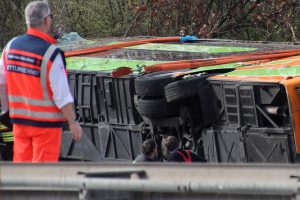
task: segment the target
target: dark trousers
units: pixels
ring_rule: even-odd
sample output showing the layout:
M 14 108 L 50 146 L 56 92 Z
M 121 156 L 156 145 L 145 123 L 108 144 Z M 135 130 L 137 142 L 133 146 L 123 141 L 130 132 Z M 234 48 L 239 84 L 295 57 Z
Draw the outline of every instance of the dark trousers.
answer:
M 0 160 L 5 161 L 12 161 L 13 159 L 13 142 L 2 142 L 0 138 L 0 153 L 1 157 Z

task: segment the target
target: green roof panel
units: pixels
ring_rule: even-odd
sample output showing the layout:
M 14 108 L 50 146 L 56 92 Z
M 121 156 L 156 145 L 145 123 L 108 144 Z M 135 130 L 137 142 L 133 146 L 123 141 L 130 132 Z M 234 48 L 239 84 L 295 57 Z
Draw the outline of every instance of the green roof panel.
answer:
M 160 61 L 155 61 L 135 60 L 117 59 L 101 58 L 81 57 L 70 57 L 66 59 L 67 61 L 67 65 L 68 69 L 77 70 L 104 70 L 113 70 L 119 67 L 130 67 L 135 69 L 138 65 L 140 66 L 147 65 L 151 65 L 159 63 L 163 63 Z
M 139 45 L 128 47 L 125 48 L 134 49 L 150 50 L 163 51 L 171 51 L 184 52 L 203 53 L 223 53 L 238 52 L 253 51 L 257 50 L 257 48 L 237 47 L 231 47 L 225 46 L 227 47 L 217 46 L 210 46 L 186 44 L 171 44 L 151 43 L 146 43 L 148 44 Z

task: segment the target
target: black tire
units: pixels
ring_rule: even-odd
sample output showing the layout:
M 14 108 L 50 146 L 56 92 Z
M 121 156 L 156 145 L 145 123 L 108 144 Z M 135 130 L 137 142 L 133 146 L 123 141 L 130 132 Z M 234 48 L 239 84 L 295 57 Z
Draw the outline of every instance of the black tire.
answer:
M 163 98 L 159 99 L 138 99 L 137 102 L 137 106 L 136 104 L 137 109 L 141 116 L 145 116 L 151 118 L 160 118 L 165 117 L 176 116 L 178 113 L 178 109 L 176 109 L 174 105 L 166 102 Z
M 191 78 L 179 80 L 175 82 L 168 84 L 165 88 L 165 94 L 167 102 L 172 102 L 188 98 L 194 97 L 198 95 L 198 88 L 199 84 L 206 80 L 208 77 L 208 75 L 202 75 L 204 76 L 191 77 Z
M 135 79 L 135 91 L 138 96 L 145 97 L 160 97 L 164 96 L 164 87 L 168 84 L 174 81 L 174 77 L 173 79 L 172 76 L 175 72 L 176 71 L 163 71 L 161 72 L 156 72 L 145 74 Z

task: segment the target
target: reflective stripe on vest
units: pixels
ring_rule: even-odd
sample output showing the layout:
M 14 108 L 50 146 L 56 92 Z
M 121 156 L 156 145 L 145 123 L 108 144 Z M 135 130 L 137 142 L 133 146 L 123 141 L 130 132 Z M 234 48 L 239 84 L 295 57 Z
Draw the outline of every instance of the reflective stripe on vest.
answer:
M 187 150 L 184 151 L 187 153 L 187 157 L 181 152 L 178 150 L 177 149 L 177 153 L 182 156 L 182 157 L 184 160 L 184 162 L 192 162 L 192 160 L 190 152 Z
M 11 114 L 18 115 L 23 115 L 35 118 L 45 119 L 54 118 L 59 119 L 63 118 L 63 114 L 61 113 L 44 112 L 40 112 L 30 111 L 26 109 L 13 109 L 9 112 L 11 112 Z
M 11 131 L 11 128 L 9 128 L 4 125 L 0 123 L 0 132 L 7 132 Z
M 9 101 L 15 103 L 24 103 L 34 106 L 55 106 L 54 102 L 50 100 L 42 100 L 32 99 L 20 96 L 17 96 L 9 95 Z
M 54 45 L 50 45 L 50 47 L 49 47 L 44 55 L 41 65 L 40 76 L 41 84 L 43 91 L 44 98 L 45 100 L 49 100 L 47 84 L 47 76 L 46 78 L 47 72 L 47 66 L 49 62 L 51 57 L 55 51 L 56 50 L 56 46 Z
M 13 134 L 12 129 L 11 129 L 0 123 L 0 135 L 2 139 L 3 142 L 12 142 L 13 140 Z
M 9 132 L 5 132 L 1 133 L 2 141 L 5 142 L 12 142 L 13 140 L 13 132 L 11 131 Z

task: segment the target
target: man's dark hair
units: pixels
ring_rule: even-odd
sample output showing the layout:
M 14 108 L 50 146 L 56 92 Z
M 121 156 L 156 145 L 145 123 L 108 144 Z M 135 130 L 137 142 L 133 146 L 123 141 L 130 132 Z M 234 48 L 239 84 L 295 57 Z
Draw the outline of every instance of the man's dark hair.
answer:
M 142 147 L 142 151 L 146 156 L 150 156 L 150 155 L 154 150 L 156 148 L 156 144 L 154 140 L 152 139 L 148 139 L 144 141 Z
M 166 142 L 165 143 L 166 147 L 169 151 L 173 151 L 177 149 L 179 146 L 179 144 L 177 138 L 174 136 L 169 136 L 166 138 Z
M 186 32 L 187 30 L 187 28 L 183 26 L 179 28 L 181 29 L 179 30 L 182 30 Z

